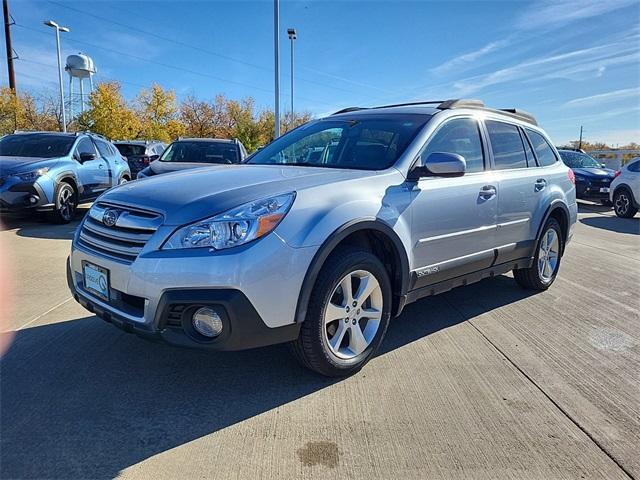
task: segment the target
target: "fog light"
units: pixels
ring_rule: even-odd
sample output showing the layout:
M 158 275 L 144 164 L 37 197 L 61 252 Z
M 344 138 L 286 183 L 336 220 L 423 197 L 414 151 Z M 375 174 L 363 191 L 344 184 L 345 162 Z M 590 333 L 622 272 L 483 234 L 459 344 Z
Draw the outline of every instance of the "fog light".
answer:
M 213 338 L 219 336 L 223 328 L 223 323 L 220 315 L 213 309 L 209 307 L 201 307 L 193 313 L 192 322 L 193 326 L 197 332 L 209 338 Z

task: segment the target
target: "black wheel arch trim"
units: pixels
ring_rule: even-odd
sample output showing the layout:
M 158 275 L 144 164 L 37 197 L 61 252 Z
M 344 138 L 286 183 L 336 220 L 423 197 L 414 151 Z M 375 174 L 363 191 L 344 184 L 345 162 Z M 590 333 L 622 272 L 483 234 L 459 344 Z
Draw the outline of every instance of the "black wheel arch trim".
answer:
M 563 211 L 566 221 L 566 230 L 563 236 L 564 236 L 562 244 L 563 246 L 563 251 L 568 238 L 569 232 L 571 225 L 570 226 L 571 217 L 569 209 L 565 203 L 561 200 L 553 200 L 545 212 L 543 219 L 540 224 L 535 238 L 534 249 L 531 256 L 535 255 L 535 249 L 538 245 L 538 241 L 541 237 L 543 229 L 550 217 L 553 211 L 559 208 Z
M 56 176 L 55 181 L 56 187 L 61 182 L 67 180 L 71 180 L 75 186 L 76 192 L 79 198 L 84 192 L 84 188 L 78 180 L 74 172 L 69 170 L 70 171 L 64 171 L 60 173 Z
M 342 241 L 349 236 L 359 231 L 370 230 L 378 231 L 386 236 L 393 244 L 400 259 L 400 292 L 393 292 L 393 297 L 404 298 L 407 294 L 410 278 L 408 257 L 404 245 L 395 231 L 387 224 L 371 216 L 371 218 L 353 220 L 344 224 L 333 232 L 318 249 L 308 268 L 299 294 L 295 316 L 295 323 L 302 323 L 306 316 L 308 303 L 319 273 L 327 258 Z M 400 308 L 404 302 L 400 301 Z

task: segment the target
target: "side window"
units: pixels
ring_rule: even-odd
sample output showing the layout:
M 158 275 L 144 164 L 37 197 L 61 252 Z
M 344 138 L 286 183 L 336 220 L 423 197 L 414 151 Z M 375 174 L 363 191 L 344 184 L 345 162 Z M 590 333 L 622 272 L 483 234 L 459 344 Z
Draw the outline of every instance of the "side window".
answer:
M 510 169 L 523 168 L 527 167 L 527 162 L 523 144 L 518 128 L 514 125 L 498 121 L 486 120 L 486 125 L 490 140 L 496 169 Z
M 79 158 L 82 153 L 86 153 L 95 154 L 97 153 L 93 143 L 90 138 L 84 137 L 79 142 L 76 148 L 76 156 Z
M 112 154 L 108 144 L 106 142 L 99 140 L 94 140 L 94 141 L 101 156 L 105 158 L 111 156 Z
M 520 129 L 521 138 L 525 149 L 527 164 L 528 167 L 537 167 L 536 159 L 531 148 L 529 141 L 526 136 L 523 130 Z
M 640 160 L 638 160 L 628 165 L 630 166 L 626 167 L 629 171 L 634 172 L 640 172 Z
M 557 160 L 556 156 L 544 137 L 540 134 L 532 130 L 526 129 L 528 137 L 530 139 L 536 154 L 540 166 L 548 166 L 554 164 Z
M 466 172 L 479 172 L 484 170 L 484 157 L 478 124 L 476 120 L 469 118 L 462 118 L 449 121 L 439 128 L 427 144 L 421 154 L 424 159 L 432 153 L 439 152 L 460 154 L 466 159 Z

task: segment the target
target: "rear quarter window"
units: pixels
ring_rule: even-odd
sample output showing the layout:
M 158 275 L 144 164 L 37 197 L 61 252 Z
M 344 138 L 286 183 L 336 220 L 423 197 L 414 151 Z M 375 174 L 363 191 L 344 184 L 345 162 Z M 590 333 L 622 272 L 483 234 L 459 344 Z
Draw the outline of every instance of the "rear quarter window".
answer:
M 526 132 L 531 142 L 540 166 L 547 166 L 552 165 L 557 162 L 558 159 L 550 146 L 544 137 L 539 133 L 532 130 L 526 129 Z

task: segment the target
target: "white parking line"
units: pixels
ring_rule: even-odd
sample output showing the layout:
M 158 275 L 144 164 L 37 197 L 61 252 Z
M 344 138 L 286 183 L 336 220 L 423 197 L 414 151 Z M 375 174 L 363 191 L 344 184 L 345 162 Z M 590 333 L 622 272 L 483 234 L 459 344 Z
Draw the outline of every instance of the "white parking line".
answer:
M 65 304 L 70 301 L 73 297 L 69 297 L 64 300 L 58 304 L 52 307 L 46 311 L 41 314 L 38 315 L 27 322 L 15 330 L 19 331 L 25 328 L 39 319 Z

